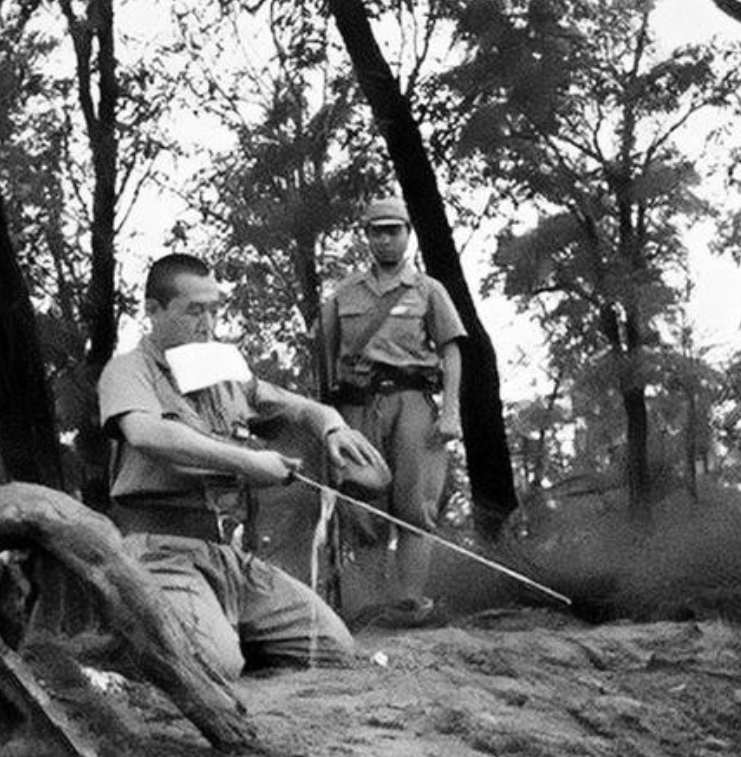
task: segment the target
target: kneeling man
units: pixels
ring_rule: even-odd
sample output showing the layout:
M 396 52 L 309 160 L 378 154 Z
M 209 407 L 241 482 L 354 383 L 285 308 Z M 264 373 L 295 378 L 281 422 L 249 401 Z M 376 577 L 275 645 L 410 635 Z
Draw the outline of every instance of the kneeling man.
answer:
M 114 357 L 105 368 L 99 383 L 101 421 L 114 443 L 111 471 L 112 518 L 127 536 L 127 546 L 145 566 L 189 630 L 197 646 L 229 677 L 237 677 L 244 669 L 313 661 L 330 664 L 342 660 L 352 649 L 352 638 L 340 618 L 308 587 L 240 547 L 232 536 L 233 526 L 243 520 L 250 489 L 285 484 L 301 461 L 248 443 L 253 421 L 276 417 L 306 427 L 324 444 L 331 463 L 341 467 L 348 462 L 385 471 L 383 458 L 361 434 L 350 429 L 336 410 L 256 379 L 222 381 L 190 392 L 179 383 L 173 355 L 186 344 L 212 341 L 220 296 L 214 276 L 199 258 L 175 253 L 154 262 L 147 278 L 145 296 L 151 331 L 132 352 Z M 232 487 L 210 485 L 220 477 L 233 482 Z

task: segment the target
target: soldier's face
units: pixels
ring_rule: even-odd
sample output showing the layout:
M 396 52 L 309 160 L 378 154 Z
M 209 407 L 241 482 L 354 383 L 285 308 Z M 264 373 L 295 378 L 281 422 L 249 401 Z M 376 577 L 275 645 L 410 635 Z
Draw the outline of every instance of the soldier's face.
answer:
M 377 263 L 382 266 L 396 266 L 403 260 L 408 245 L 410 232 L 408 226 L 403 223 L 385 223 L 383 224 L 369 224 L 366 228 L 366 233 L 372 255 Z
M 152 325 L 152 338 L 162 350 L 193 342 L 204 342 L 213 339 L 220 299 L 220 295 L 216 282 L 212 276 L 200 276 L 192 274 L 179 274 L 174 281 L 177 294 L 165 306 L 154 300 L 147 301 L 147 312 Z

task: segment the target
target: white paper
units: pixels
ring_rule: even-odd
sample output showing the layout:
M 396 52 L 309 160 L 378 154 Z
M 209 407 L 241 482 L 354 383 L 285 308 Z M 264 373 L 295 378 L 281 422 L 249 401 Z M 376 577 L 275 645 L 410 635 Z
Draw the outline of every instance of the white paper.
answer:
M 243 356 L 234 345 L 218 342 L 196 342 L 179 346 L 165 351 L 165 356 L 180 391 L 185 394 L 217 384 L 224 381 L 235 381 L 246 382 L 252 378 L 252 374 Z

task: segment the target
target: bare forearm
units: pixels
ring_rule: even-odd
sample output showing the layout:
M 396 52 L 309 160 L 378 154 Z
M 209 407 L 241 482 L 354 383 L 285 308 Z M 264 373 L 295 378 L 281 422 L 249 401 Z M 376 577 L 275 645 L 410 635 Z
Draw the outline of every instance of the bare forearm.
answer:
M 443 366 L 443 390 L 441 411 L 444 416 L 459 418 L 459 401 L 461 378 L 461 361 L 460 350 L 456 342 L 449 342 L 442 348 L 441 355 Z
M 249 450 L 206 436 L 180 423 L 165 420 L 161 429 L 143 439 L 137 446 L 141 451 L 173 465 L 198 467 L 237 474 L 241 472 L 247 463 Z
M 273 452 L 259 451 L 210 437 L 177 421 L 155 418 L 142 413 L 132 413 L 121 419 L 119 425 L 127 441 L 138 450 L 171 466 L 232 474 L 241 477 L 256 485 L 268 485 L 278 483 L 288 475 L 285 463 L 287 459 Z
M 286 390 L 264 381 L 259 381 L 257 387 L 255 399 L 255 406 L 259 413 L 265 417 L 276 416 L 281 417 L 287 421 L 297 424 L 308 430 L 320 440 L 324 439 L 329 431 L 346 425 L 338 412 L 331 407 Z

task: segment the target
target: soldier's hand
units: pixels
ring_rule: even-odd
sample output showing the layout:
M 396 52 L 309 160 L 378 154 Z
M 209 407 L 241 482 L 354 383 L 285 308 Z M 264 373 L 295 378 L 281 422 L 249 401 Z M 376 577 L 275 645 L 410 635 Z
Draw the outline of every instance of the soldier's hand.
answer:
M 359 432 L 348 427 L 341 427 L 330 432 L 326 438 L 327 449 L 330 461 L 335 467 L 335 472 L 339 480 L 353 483 L 370 491 L 381 491 L 389 485 L 391 478 L 391 474 L 384 459 L 378 450 Z
M 385 466 L 385 462 L 380 454 L 361 433 L 348 427 L 341 427 L 331 431 L 326 438 L 327 449 L 331 462 L 341 469 L 349 462 L 359 465 Z
M 272 450 L 260 451 L 249 450 L 250 459 L 245 468 L 244 474 L 248 482 L 254 486 L 268 486 L 281 485 L 289 483 L 294 473 L 300 469 L 302 464 L 301 459 L 286 456 Z
M 435 426 L 435 434 L 437 439 L 444 443 L 462 438 L 462 430 L 460 418 L 459 414 L 445 413 L 443 412 L 438 419 Z

